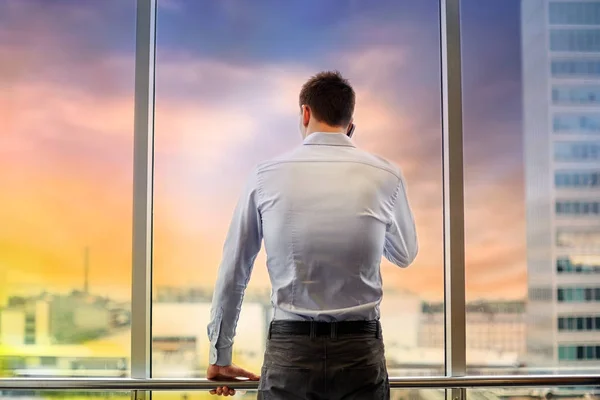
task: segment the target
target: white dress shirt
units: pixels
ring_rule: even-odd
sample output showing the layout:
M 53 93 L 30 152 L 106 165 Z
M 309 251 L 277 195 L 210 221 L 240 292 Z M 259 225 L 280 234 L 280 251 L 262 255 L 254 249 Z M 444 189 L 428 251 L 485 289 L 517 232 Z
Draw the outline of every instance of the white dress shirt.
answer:
M 224 247 L 223 256 L 214 293 L 208 333 L 211 344 L 210 364 L 231 365 L 233 340 L 244 293 L 257 255 L 264 240 L 267 257 L 267 266 L 272 286 L 272 302 L 275 320 L 313 320 L 318 321 L 379 320 L 379 305 L 382 298 L 381 255 L 400 267 L 407 267 L 417 255 L 418 247 L 414 219 L 408 202 L 405 182 L 398 167 L 383 159 L 356 148 L 345 134 L 313 133 L 306 138 L 302 146 L 283 156 L 261 164 L 252 172 L 234 213 Z

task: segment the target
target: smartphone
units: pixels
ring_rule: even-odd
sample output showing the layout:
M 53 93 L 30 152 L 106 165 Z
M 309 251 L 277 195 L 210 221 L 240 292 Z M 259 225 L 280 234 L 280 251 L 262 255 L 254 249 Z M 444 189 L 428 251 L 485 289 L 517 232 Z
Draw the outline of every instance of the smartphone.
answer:
M 350 138 L 352 138 L 353 135 L 355 130 L 355 126 L 354 124 L 350 124 L 349 128 L 347 132 L 347 136 Z

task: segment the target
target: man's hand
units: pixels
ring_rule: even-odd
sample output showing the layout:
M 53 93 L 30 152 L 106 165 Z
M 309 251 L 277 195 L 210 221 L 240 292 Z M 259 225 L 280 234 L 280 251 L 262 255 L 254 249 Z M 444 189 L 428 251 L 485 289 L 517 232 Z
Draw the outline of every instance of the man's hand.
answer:
M 246 378 L 252 381 L 258 381 L 261 377 L 234 365 L 225 366 L 209 365 L 206 375 L 207 379 L 217 381 L 239 381 L 239 378 Z M 216 395 L 231 396 L 235 395 L 235 390 L 226 386 L 222 386 L 210 391 L 210 394 Z

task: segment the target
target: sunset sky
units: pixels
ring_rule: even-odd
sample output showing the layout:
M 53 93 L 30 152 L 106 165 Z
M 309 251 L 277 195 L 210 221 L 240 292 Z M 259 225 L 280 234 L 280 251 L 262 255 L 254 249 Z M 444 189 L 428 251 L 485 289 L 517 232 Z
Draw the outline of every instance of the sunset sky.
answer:
M 256 164 L 299 145 L 297 96 L 303 81 L 322 69 L 337 69 L 350 79 L 357 93 L 355 141 L 359 146 L 395 161 L 405 173 L 420 240 L 420 254 L 413 267 L 403 271 L 383 263 L 385 286 L 407 289 L 428 300 L 443 299 L 442 189 L 439 16 L 438 0 L 328 1 L 159 0 L 157 38 L 156 92 L 154 277 L 156 285 L 213 286 L 230 216 L 248 171 Z M 0 296 L 48 291 L 65 291 L 83 287 L 84 248 L 90 247 L 91 291 L 126 300 L 131 286 L 131 250 L 135 2 L 122 0 L 0 0 Z M 521 113 L 519 0 L 463 0 L 463 43 L 466 186 L 467 285 L 469 299 L 522 298 L 526 293 L 525 222 Z M 263 254 L 257 261 L 250 287 L 268 286 Z

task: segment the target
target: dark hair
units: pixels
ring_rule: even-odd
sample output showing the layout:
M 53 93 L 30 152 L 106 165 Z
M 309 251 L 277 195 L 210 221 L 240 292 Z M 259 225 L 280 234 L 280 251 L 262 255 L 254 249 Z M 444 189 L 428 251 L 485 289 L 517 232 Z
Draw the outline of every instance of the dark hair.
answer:
M 308 80 L 302 87 L 299 97 L 300 106 L 307 105 L 316 119 L 331 126 L 345 126 L 349 124 L 353 115 L 355 104 L 355 92 L 347 80 L 343 78 L 340 72 L 336 71 L 327 71 L 319 73 Z

